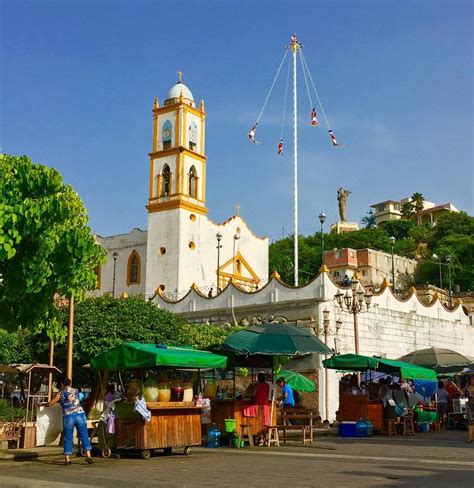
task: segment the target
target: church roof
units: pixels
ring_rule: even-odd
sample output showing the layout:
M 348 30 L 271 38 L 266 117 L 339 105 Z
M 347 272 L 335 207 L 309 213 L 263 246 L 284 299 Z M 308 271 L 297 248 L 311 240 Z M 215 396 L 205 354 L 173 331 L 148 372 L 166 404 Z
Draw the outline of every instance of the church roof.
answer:
M 173 85 L 169 91 L 166 99 L 169 100 L 167 99 L 179 98 L 182 92 L 184 98 L 190 100 L 190 101 L 194 101 L 194 99 L 193 95 L 191 91 L 185 84 L 180 81 L 179 81 L 174 85 Z

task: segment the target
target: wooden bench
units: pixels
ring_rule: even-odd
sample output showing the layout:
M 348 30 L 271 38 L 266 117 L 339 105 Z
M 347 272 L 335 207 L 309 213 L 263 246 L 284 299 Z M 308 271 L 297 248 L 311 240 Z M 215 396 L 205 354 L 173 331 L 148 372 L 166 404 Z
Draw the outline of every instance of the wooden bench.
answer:
M 304 445 L 305 443 L 313 444 L 314 422 L 315 416 L 313 410 L 306 413 L 300 413 L 301 411 L 289 411 L 283 410 L 280 415 L 281 423 L 276 427 L 283 432 L 283 443 L 286 444 L 286 431 L 302 431 L 302 441 Z M 303 421 L 301 424 L 292 424 L 290 420 Z

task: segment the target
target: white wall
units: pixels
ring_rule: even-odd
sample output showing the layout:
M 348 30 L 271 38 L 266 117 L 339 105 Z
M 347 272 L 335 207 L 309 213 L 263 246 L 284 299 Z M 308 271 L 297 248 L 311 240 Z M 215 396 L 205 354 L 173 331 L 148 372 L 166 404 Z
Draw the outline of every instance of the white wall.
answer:
M 145 294 L 146 278 L 147 248 L 147 232 L 136 228 L 129 233 L 106 237 L 97 236 L 98 243 L 107 251 L 107 262 L 101 268 L 101 284 L 100 288 L 89 293 L 90 296 L 99 296 L 108 293 L 112 293 L 113 287 L 113 278 L 114 260 L 112 255 L 115 251 L 118 255 L 116 265 L 115 296 L 119 297 L 124 291 L 131 295 Z M 127 268 L 129 256 L 134 250 L 139 254 L 141 262 L 140 283 L 128 286 L 127 283 Z
M 263 288 L 256 292 L 246 293 L 233 286 L 226 288 L 223 293 L 211 299 L 203 298 L 194 289 L 181 301 L 172 304 L 158 296 L 156 301 L 160 306 L 185 316 L 187 320 L 215 323 L 223 322 L 234 323 L 234 317 L 251 316 L 268 316 L 270 310 L 273 315 L 286 317 L 290 321 L 302 320 L 307 327 L 319 326 L 321 340 L 322 337 L 323 310 L 330 310 L 330 333 L 328 344 L 332 348 L 336 338 L 338 353 L 354 353 L 354 335 L 353 316 L 340 310 L 334 299 L 334 295 L 340 290 L 330 279 L 327 273 L 321 273 L 316 279 L 306 286 L 297 288 L 289 287 L 274 278 Z M 368 312 L 363 312 L 358 315 L 360 353 L 366 355 L 380 355 L 390 358 L 397 358 L 411 351 L 432 346 L 449 348 L 468 356 L 474 357 L 474 329 L 471 316 L 467 316 L 460 304 L 450 312 L 437 300 L 426 306 L 420 302 L 415 294 L 404 300 L 397 300 L 388 287 L 379 294 L 373 296 L 372 305 Z M 333 371 L 329 371 L 329 403 L 330 419 L 333 419 L 338 408 L 338 375 Z M 321 410 L 323 412 L 325 386 L 323 381 L 319 390 Z M 336 336 L 335 320 L 342 320 L 342 325 Z M 316 320 L 312 325 L 307 322 L 310 315 Z

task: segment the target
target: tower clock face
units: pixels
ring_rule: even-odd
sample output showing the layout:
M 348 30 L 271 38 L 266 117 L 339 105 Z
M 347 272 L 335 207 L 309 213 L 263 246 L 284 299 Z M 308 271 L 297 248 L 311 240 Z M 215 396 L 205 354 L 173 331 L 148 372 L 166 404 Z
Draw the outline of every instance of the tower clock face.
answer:
M 189 130 L 189 139 L 191 143 L 197 144 L 198 131 L 197 128 L 196 124 L 194 122 L 190 125 Z
M 172 125 L 170 121 L 168 120 L 166 120 L 162 128 L 162 138 L 163 142 L 166 142 L 171 141 L 172 137 Z

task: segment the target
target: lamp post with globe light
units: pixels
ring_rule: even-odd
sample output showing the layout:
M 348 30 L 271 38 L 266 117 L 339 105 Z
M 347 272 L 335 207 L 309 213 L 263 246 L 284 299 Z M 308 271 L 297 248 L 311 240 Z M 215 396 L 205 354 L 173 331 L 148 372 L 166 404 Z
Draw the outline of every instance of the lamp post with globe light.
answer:
M 220 281 L 219 277 L 220 261 L 220 250 L 222 247 L 221 241 L 223 236 L 219 231 L 216 235 L 217 245 L 217 268 L 216 272 L 217 278 L 217 293 L 221 292 L 220 291 Z
M 369 311 L 372 301 L 372 294 L 363 290 L 357 272 L 356 272 L 351 280 L 350 289 L 346 290 L 345 294 L 340 290 L 335 296 L 337 303 L 342 311 L 346 311 L 353 315 L 354 331 L 355 354 L 359 354 L 359 342 L 358 319 L 358 313 Z
M 325 221 L 327 216 L 322 212 L 321 212 L 318 217 L 320 222 L 321 242 L 321 264 L 324 264 L 324 242 L 323 225 Z

